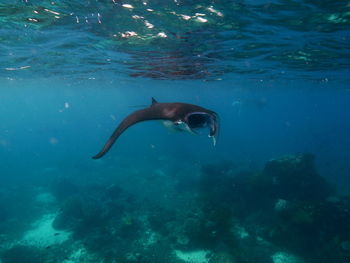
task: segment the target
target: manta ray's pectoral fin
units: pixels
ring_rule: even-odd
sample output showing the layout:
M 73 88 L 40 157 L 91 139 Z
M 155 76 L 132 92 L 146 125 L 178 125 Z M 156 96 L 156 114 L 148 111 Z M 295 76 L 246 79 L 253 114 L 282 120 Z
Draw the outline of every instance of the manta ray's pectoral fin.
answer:
M 94 159 L 98 159 L 105 155 L 108 152 L 115 142 L 123 132 L 131 126 L 137 123 L 150 120 L 155 120 L 164 119 L 161 112 L 158 110 L 151 107 L 148 108 L 136 111 L 129 115 L 120 123 L 106 143 L 98 154 L 92 157 Z

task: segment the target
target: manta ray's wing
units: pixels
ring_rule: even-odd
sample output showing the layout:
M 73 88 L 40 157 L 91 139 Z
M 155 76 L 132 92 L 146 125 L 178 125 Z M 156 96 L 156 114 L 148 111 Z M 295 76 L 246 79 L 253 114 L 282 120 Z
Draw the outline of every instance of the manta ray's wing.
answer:
M 98 159 L 105 155 L 110 149 L 118 138 L 126 129 L 135 124 L 139 122 L 150 120 L 165 120 L 169 119 L 169 117 L 163 114 L 161 110 L 156 107 L 152 107 L 151 105 L 151 107 L 144 109 L 136 111 L 125 118 L 118 126 L 113 133 L 100 152 L 96 155 L 91 158 L 96 159 Z

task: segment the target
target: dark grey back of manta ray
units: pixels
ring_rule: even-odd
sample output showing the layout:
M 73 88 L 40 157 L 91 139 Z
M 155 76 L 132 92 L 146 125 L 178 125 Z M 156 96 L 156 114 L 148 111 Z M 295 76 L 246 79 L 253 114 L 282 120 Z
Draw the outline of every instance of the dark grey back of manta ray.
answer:
M 201 121 L 201 115 L 207 116 L 210 123 L 210 131 L 209 136 L 214 138 L 217 134 L 218 130 L 218 125 L 217 114 L 212 111 L 196 105 L 184 103 L 177 102 L 173 103 L 159 103 L 152 97 L 152 103 L 150 107 L 144 109 L 138 110 L 129 115 L 120 123 L 111 136 L 102 149 L 98 154 L 93 157 L 93 159 L 98 159 L 105 155 L 110 149 L 118 138 L 126 129 L 135 124 L 139 122 L 151 120 L 168 120 L 174 122 L 172 123 L 183 122 L 185 123 L 190 127 Z M 198 120 L 193 117 L 189 117 L 199 115 Z

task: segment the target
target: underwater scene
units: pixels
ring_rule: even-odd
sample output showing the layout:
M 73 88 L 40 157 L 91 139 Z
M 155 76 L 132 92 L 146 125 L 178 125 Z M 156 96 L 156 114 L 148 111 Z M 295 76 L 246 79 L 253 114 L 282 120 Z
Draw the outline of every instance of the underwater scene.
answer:
M 0 263 L 350 263 L 350 2 L 341 0 L 47 0 L 0 0 Z

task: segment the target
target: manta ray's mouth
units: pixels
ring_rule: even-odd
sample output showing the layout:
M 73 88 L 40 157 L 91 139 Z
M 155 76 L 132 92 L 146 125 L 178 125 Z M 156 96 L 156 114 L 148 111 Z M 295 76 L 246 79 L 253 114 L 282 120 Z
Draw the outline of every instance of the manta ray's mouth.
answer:
M 196 131 L 199 129 L 204 128 L 209 128 L 210 131 L 209 134 L 210 137 L 216 137 L 218 130 L 218 125 L 217 118 L 216 114 L 212 114 L 205 112 L 193 112 L 188 114 L 185 118 L 186 122 L 188 126 L 191 130 Z

